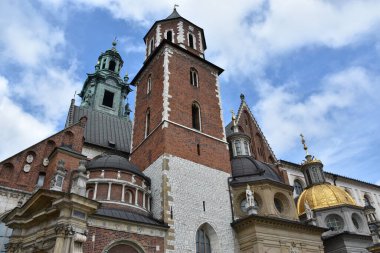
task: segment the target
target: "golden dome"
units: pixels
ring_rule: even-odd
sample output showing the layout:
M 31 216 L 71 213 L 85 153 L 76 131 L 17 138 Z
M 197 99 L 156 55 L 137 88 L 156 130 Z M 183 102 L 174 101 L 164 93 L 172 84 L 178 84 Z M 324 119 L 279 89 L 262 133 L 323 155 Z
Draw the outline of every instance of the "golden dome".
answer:
M 325 183 L 327 184 L 323 184 L 315 185 L 303 191 L 299 197 L 297 205 L 298 216 L 305 212 L 305 205 L 306 201 L 312 210 L 334 206 L 343 205 L 347 204 L 348 205 L 357 205 L 353 199 L 346 191 L 339 187 Z

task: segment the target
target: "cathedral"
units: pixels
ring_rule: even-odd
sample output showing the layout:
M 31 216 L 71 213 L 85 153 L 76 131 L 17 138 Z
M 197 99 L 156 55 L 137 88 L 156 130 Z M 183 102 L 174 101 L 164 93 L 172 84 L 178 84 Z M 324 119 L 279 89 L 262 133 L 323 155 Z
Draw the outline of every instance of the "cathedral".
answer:
M 142 67 L 132 79 L 120 75 L 124 63 L 115 43 L 99 56 L 93 73 L 88 74 L 80 93 L 81 102 L 78 107 L 73 99 L 70 104 L 64 129 L 24 150 L 0 162 L 0 252 L 19 253 L 207 253 L 311 253 L 380 252 L 380 186 L 323 171 L 323 162 L 313 155 L 304 136 L 300 135 L 300 152 L 305 152 L 305 160 L 291 162 L 278 159 L 272 150 L 248 105 L 248 98 L 240 94 L 241 103 L 226 123 L 223 118 L 219 77 L 224 70 L 205 59 L 207 45 L 203 29 L 180 15 L 175 8 L 167 18 L 155 22 L 145 36 L 146 56 Z M 130 93 L 134 93 L 135 99 L 134 113 L 126 101 Z

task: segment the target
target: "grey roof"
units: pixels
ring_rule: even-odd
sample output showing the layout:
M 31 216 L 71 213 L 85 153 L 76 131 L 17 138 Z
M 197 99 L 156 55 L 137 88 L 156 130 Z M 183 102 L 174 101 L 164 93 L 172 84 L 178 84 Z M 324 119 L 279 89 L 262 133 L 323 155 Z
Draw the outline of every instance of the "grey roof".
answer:
M 132 212 L 128 210 L 113 209 L 105 208 L 101 208 L 97 210 L 95 214 L 98 215 L 114 218 L 119 219 L 126 220 L 134 222 L 147 224 L 151 225 L 165 227 L 169 227 L 164 223 L 151 217 L 136 213 Z
M 92 160 L 88 162 L 86 166 L 87 170 L 97 169 L 98 168 L 106 168 L 104 169 L 111 168 L 126 171 L 128 171 L 132 173 L 140 176 L 150 181 L 150 179 L 143 174 L 138 167 L 133 164 L 127 159 L 123 157 L 117 155 L 113 155 L 103 154 L 93 158 Z
M 175 7 L 173 11 L 166 19 L 173 19 L 181 17 L 177 11 Z
M 232 172 L 232 176 L 234 179 L 234 183 L 241 183 L 262 180 L 267 179 L 278 182 L 282 183 L 280 176 L 275 172 L 271 165 L 261 162 L 257 160 L 250 156 L 239 156 L 235 157 L 231 160 Z
M 87 121 L 84 133 L 85 143 L 92 144 L 94 145 L 127 153 L 130 153 L 131 134 L 132 128 L 132 122 L 127 118 L 120 117 L 112 115 L 99 111 L 94 110 L 87 108 L 76 106 L 74 106 L 73 115 L 73 123 L 78 122 L 83 116 L 87 116 Z

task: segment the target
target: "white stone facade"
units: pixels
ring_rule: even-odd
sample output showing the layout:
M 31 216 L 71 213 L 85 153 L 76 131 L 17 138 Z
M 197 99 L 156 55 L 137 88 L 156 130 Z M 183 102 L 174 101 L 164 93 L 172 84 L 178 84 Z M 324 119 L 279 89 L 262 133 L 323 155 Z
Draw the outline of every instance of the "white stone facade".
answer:
M 175 245 L 174 250 L 168 250 L 165 252 L 178 252 L 185 253 L 196 252 L 196 233 L 199 227 L 205 224 L 210 225 L 216 233 L 217 239 L 211 242 L 212 248 L 212 252 L 238 252 L 238 248 L 233 229 L 230 224 L 232 220 L 231 208 L 227 180 L 230 174 L 217 170 L 177 157 L 169 155 L 163 155 L 143 172 L 151 178 L 152 199 L 153 197 L 152 210 L 155 218 L 162 218 L 162 212 L 165 208 L 163 198 L 167 198 L 169 219 L 168 222 L 172 230 L 169 230 L 169 234 L 168 245 Z M 162 191 L 165 177 L 167 178 L 169 191 L 166 196 Z M 173 219 L 170 218 L 170 211 L 172 209 Z M 165 160 L 169 162 L 165 166 Z
M 4 187 L 0 187 L 0 219 L 4 214 L 4 213 L 11 210 L 17 206 L 19 202 L 24 203 L 26 201 L 30 194 L 17 190 L 11 189 Z M 8 239 L 11 234 L 12 230 L 5 226 L 5 224 L 0 222 L 0 252 L 5 252 L 5 248 L 4 247 L 5 245 L 8 241 Z

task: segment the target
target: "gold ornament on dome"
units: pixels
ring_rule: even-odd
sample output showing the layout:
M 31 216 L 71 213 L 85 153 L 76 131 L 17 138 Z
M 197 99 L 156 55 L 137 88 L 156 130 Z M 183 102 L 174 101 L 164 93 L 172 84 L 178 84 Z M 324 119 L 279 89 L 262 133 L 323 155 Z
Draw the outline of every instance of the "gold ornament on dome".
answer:
M 305 213 L 305 203 L 307 202 L 311 209 L 313 210 L 335 206 L 343 205 L 347 205 L 356 206 L 356 204 L 354 200 L 346 191 L 339 187 L 333 185 L 327 184 L 321 184 L 312 186 L 312 187 L 307 189 L 301 193 L 298 200 L 297 207 L 298 215 Z
M 303 145 L 303 149 L 305 150 L 306 154 L 305 158 L 307 159 L 303 161 L 301 165 L 309 164 L 314 163 L 323 163 L 320 160 L 315 157 L 311 155 L 309 155 L 308 150 L 308 146 L 307 148 L 306 142 L 302 133 L 300 134 L 301 138 L 301 142 Z

